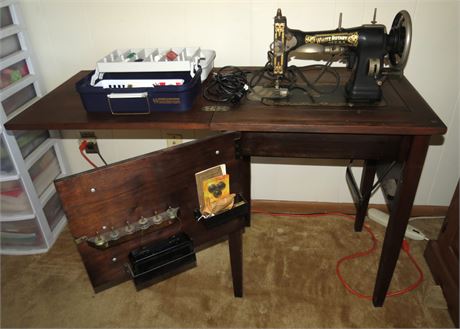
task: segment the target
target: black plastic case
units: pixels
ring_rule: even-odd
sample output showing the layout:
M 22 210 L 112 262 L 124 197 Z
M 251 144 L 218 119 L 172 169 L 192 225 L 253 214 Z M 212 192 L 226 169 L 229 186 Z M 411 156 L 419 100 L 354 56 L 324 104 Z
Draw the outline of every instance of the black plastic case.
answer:
M 130 252 L 129 257 L 130 264 L 129 268 L 135 285 L 137 290 L 140 290 L 158 282 L 196 266 L 196 257 L 193 242 L 185 233 L 181 233 L 165 240 L 159 241 L 153 244 L 139 248 Z

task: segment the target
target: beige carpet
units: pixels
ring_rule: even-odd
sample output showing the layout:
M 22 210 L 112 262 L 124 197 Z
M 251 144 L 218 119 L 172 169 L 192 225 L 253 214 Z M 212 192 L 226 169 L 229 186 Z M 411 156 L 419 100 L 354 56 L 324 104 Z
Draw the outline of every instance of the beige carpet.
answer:
M 346 291 L 337 278 L 335 272 L 336 261 L 341 257 L 369 247 L 371 242 L 367 233 L 353 233 L 352 224 L 334 216 L 324 217 L 276 217 L 268 215 L 254 214 L 252 226 L 244 234 L 244 299 L 233 298 L 227 247 L 226 241 L 198 254 L 198 267 L 139 292 L 128 282 L 98 294 L 94 294 L 69 232 L 65 230 L 48 254 L 29 256 L 1 256 L 1 327 L 125 327 L 247 327 L 336 327 L 415 327 L 419 328 L 454 327 L 443 304 L 433 303 L 429 294 L 435 286 L 422 255 L 426 242 L 411 242 L 412 251 L 425 273 L 425 281 L 417 290 L 399 297 L 388 298 L 383 308 L 374 308 L 369 301 L 357 298 Z M 343 274 L 352 286 L 364 293 L 372 293 L 378 259 L 378 254 L 359 259 L 343 264 Z M 417 280 L 417 273 L 407 257 L 402 254 L 390 289 L 402 288 Z M 421 224 L 436 235 L 440 222 L 425 221 Z M 376 224 L 369 222 L 381 242 L 383 230 Z

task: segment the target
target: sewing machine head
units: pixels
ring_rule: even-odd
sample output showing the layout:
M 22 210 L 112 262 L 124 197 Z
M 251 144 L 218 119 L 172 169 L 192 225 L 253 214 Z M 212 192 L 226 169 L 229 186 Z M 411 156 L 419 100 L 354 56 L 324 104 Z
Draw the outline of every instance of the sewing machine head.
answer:
M 341 60 L 346 62 L 348 67 L 351 71 L 351 76 L 345 87 L 345 98 L 349 103 L 366 102 L 375 102 L 381 99 L 381 86 L 385 77 L 389 75 L 402 75 L 404 67 L 407 61 L 410 48 L 412 32 L 411 18 L 407 11 L 400 11 L 395 17 L 389 33 L 387 35 L 385 25 L 376 24 L 375 13 L 372 24 L 366 24 L 358 27 L 345 29 L 341 27 L 341 15 L 338 28 L 334 30 L 307 32 L 288 28 L 286 17 L 282 16 L 281 9 L 278 9 L 274 22 L 274 36 L 272 64 L 273 74 L 277 80 L 281 80 L 288 70 L 289 55 L 296 53 L 319 56 L 326 60 Z

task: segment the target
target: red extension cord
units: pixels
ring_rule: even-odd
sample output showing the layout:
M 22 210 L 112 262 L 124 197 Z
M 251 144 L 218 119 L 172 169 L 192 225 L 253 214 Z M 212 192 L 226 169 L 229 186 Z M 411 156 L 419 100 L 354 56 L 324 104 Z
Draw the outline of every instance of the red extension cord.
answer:
M 360 298 L 368 300 L 372 300 L 372 296 L 363 294 L 353 289 L 344 279 L 340 272 L 340 266 L 345 262 L 357 258 L 367 256 L 376 251 L 378 241 L 371 229 L 367 224 L 364 224 L 364 228 L 369 234 L 372 241 L 372 245 L 368 250 L 343 257 L 338 260 L 336 264 L 336 273 L 340 282 L 352 294 Z M 392 297 L 402 295 L 416 289 L 424 279 L 423 273 L 420 267 L 410 253 L 409 245 L 407 241 L 403 240 L 402 248 L 414 265 L 419 274 L 419 277 L 417 281 L 404 289 L 387 292 L 386 297 Z M 348 215 L 340 213 L 309 214 L 292 214 L 274 213 L 252 210 L 253 213 L 257 213 L 268 214 L 273 216 L 288 217 L 310 217 L 339 216 L 344 220 L 350 222 L 354 222 L 354 218 Z
M 85 152 L 84 152 L 88 144 L 88 141 L 84 140 L 80 143 L 79 149 L 82 156 L 87 162 L 95 168 L 97 168 L 97 166 L 86 156 Z

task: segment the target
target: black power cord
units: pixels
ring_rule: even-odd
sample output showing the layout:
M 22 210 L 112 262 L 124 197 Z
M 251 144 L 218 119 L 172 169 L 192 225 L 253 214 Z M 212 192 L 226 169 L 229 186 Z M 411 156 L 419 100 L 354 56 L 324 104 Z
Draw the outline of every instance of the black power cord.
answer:
M 320 95 L 334 93 L 338 88 L 340 84 L 340 76 L 331 66 L 334 59 L 334 55 L 324 64 L 317 64 L 298 67 L 294 65 L 288 66 L 284 75 L 280 77 L 275 77 L 273 73 L 273 52 L 268 50 L 267 54 L 268 60 L 264 67 L 258 71 L 252 72 L 250 80 L 248 82 L 248 74 L 251 72 L 245 72 L 234 66 L 224 66 L 212 75 L 211 80 L 203 91 L 203 96 L 206 100 L 214 102 L 229 102 L 234 104 L 239 103 L 249 90 L 257 94 L 254 90 L 254 87 L 267 80 L 269 84 L 274 84 L 275 80 L 281 85 L 289 90 L 299 89 L 306 93 L 310 98 L 316 97 Z M 320 79 L 326 74 L 333 75 L 335 82 L 327 88 L 317 86 Z M 306 71 L 319 71 L 318 75 L 311 82 L 306 75 Z M 261 97 L 261 102 L 264 104 L 265 97 Z
M 212 78 L 208 85 L 203 89 L 203 97 L 209 101 L 218 102 L 230 102 L 236 104 L 244 97 L 249 89 L 246 73 L 237 67 L 231 66 L 224 66 L 212 75 Z

